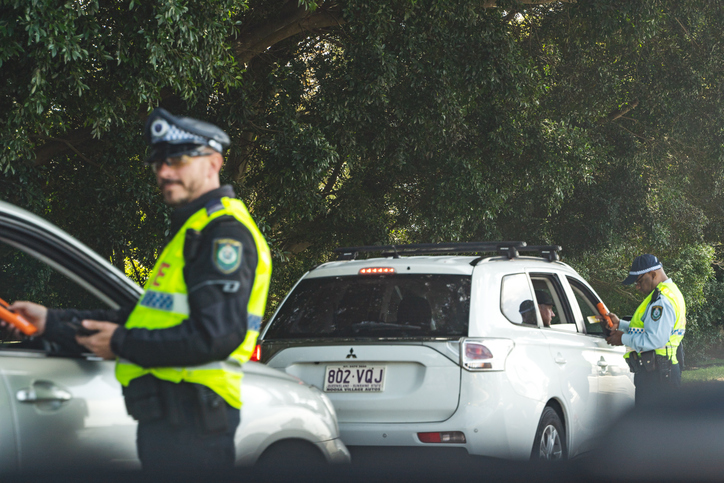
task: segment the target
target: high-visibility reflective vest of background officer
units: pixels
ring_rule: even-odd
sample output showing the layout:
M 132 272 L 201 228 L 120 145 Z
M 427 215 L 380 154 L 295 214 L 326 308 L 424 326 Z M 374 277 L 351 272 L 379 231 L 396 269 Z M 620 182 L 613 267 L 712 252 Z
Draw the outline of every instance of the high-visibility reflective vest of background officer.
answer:
M 632 349 L 625 356 L 629 365 L 634 373 L 634 381 L 636 388 L 636 405 L 655 402 L 668 392 L 680 386 L 681 372 L 677 351 L 685 334 L 686 320 L 686 310 L 684 298 L 676 285 L 664 272 L 662 265 L 654 255 L 646 254 L 638 257 L 634 260 L 628 276 L 622 283 L 626 285 L 634 284 L 640 293 L 647 295 L 635 312 L 630 321 L 620 321 L 616 314 L 611 314 L 615 329 L 607 339 L 610 345 L 624 345 Z
M 267 245 L 243 203 L 235 198 L 231 187 L 219 185 L 219 172 L 223 163 L 222 151 L 230 143 L 227 134 L 216 126 L 194 119 L 174 116 L 160 108 L 152 112 L 146 124 L 145 136 L 151 147 L 150 163 L 153 168 L 165 202 L 173 207 L 170 240 L 159 256 L 145 286 L 145 293 L 136 305 L 113 311 L 48 310 L 41 306 L 27 302 L 15 302 L 14 309 L 29 318 L 46 338 L 60 343 L 82 345 L 104 359 L 117 358 L 116 376 L 122 384 L 128 412 L 139 421 L 137 437 L 138 452 L 144 469 L 163 470 L 193 469 L 216 470 L 232 467 L 235 459 L 234 435 L 240 420 L 241 363 L 248 361 L 255 344 L 266 301 L 271 272 L 271 259 Z M 100 332 L 86 337 L 68 335 L 66 320 L 81 318 L 85 327 Z

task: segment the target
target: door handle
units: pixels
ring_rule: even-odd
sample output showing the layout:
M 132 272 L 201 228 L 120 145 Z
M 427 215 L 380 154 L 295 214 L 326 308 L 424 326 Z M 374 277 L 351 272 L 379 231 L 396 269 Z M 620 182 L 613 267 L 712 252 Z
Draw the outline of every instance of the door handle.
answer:
M 609 364 L 604 360 L 602 359 L 603 360 L 599 360 L 597 363 L 598 366 L 603 368 L 607 368 Z
M 23 403 L 30 403 L 61 402 L 66 402 L 72 399 L 72 394 L 49 381 L 38 380 L 32 383 L 29 387 L 21 389 L 16 393 L 17 400 Z
M 557 364 L 561 364 L 562 365 L 567 363 L 567 361 L 559 352 L 554 359 Z

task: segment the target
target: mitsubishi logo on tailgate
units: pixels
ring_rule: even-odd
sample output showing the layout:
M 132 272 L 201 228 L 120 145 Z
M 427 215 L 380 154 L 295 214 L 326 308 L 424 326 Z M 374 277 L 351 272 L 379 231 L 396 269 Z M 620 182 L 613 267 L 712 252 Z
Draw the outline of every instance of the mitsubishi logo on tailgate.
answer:
M 348 358 L 357 358 L 357 357 L 354 353 L 354 349 L 352 348 L 350 348 L 349 354 L 345 357 Z

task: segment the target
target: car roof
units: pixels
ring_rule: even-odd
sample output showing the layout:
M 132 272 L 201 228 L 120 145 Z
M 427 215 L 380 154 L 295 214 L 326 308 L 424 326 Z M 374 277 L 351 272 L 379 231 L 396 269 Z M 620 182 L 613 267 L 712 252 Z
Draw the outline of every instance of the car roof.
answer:
M 0 201 L 0 226 L 4 223 L 8 223 L 12 225 L 22 225 L 23 228 L 31 228 L 43 234 L 43 236 L 49 236 L 57 240 L 61 243 L 71 247 L 82 253 L 86 257 L 103 266 L 104 270 L 111 272 L 125 285 L 140 295 L 143 289 L 128 279 L 125 274 L 110 263 L 109 260 L 103 258 L 92 249 L 55 225 L 36 215 L 26 210 L 4 201 Z M 2 235 L 0 232 L 0 239 Z
M 0 200 L 0 217 L 10 220 L 15 219 L 20 221 L 25 225 L 32 225 L 62 240 L 68 244 L 80 249 L 85 252 L 92 252 L 99 260 L 104 260 L 91 249 L 57 226 L 47 221 L 41 217 L 14 205 Z
M 362 268 L 393 268 L 397 274 L 450 274 L 471 275 L 475 267 L 486 266 L 486 269 L 506 271 L 514 271 L 526 269 L 533 270 L 549 270 L 554 267 L 572 273 L 576 273 L 571 267 L 560 261 L 549 261 L 540 257 L 521 256 L 510 259 L 505 256 L 491 256 L 487 257 L 471 256 L 455 256 L 434 255 L 430 256 L 421 256 L 383 257 L 358 260 L 338 260 L 327 262 L 316 267 L 308 272 L 306 278 L 310 278 L 351 275 L 357 275 Z

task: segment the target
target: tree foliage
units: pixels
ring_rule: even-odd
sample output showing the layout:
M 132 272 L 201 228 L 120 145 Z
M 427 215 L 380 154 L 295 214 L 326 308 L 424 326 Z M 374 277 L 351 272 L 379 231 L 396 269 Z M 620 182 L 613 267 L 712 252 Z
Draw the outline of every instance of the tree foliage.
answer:
M 167 215 L 143 162 L 145 151 L 140 134 L 146 114 L 157 105 L 221 125 L 233 138 L 223 175 L 249 206 L 275 252 L 272 307 L 298 277 L 340 245 L 494 239 L 562 244 L 566 261 L 583 273 L 617 313 L 631 313 L 640 298 L 619 284 L 635 254 L 655 252 L 683 289 L 690 306 L 691 327 L 700 333 L 715 333 L 722 319 L 707 307 L 720 288 L 712 274 L 723 227 L 724 145 L 722 26 L 724 7 L 705 0 L 630 2 L 595 0 L 582 2 L 455 0 L 346 0 L 328 1 L 134 0 L 0 1 L 0 197 L 49 218 L 142 281 L 165 234 Z

